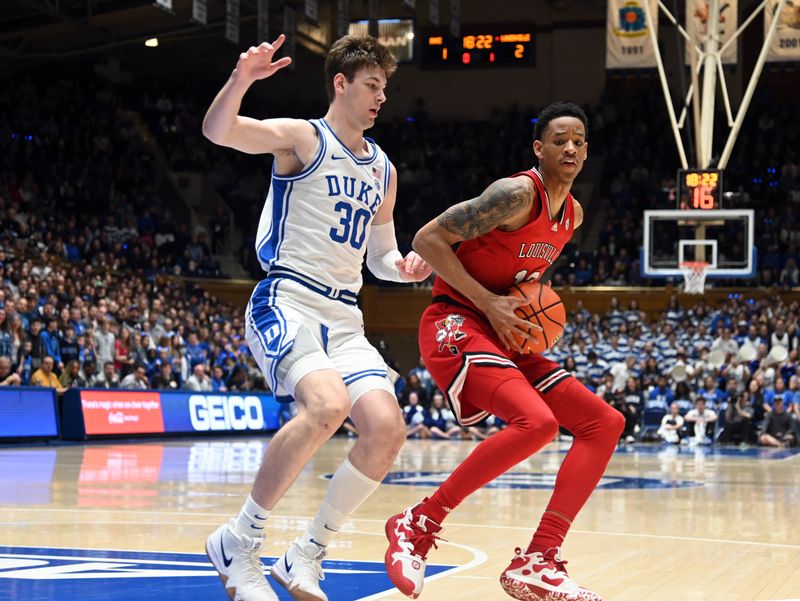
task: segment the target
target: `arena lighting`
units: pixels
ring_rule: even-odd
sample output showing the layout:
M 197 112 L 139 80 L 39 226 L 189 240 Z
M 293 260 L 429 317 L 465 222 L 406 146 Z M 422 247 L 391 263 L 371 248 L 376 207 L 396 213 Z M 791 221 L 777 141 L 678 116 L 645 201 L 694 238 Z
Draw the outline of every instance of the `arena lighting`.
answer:
M 153 48 L 158 47 L 159 44 L 157 36 L 156 38 L 151 38 L 146 40 L 145 42 L 145 46 L 148 47 Z

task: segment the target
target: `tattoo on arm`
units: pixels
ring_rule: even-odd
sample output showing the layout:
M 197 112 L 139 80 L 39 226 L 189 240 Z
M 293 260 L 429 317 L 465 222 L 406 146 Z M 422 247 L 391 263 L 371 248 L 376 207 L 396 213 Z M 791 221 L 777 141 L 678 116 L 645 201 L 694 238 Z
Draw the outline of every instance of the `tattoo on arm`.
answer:
M 531 188 L 524 180 L 528 178 L 507 178 L 495 181 L 479 196 L 473 199 L 456 204 L 448 209 L 437 218 L 438 225 L 444 229 L 465 239 L 472 239 L 487 233 L 501 225 L 522 210 L 530 206 L 533 199 Z

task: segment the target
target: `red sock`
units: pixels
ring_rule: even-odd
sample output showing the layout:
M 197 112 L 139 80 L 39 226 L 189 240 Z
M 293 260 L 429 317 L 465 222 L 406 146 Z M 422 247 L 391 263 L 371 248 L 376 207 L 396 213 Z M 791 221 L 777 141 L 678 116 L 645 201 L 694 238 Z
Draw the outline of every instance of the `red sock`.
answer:
M 528 551 L 541 551 L 561 545 L 575 517 L 591 495 L 600 479 L 612 455 L 625 424 L 623 415 L 579 383 L 575 381 L 546 395 L 546 400 L 559 422 L 574 435 L 574 441 L 559 470 L 551 499 L 529 546 Z
M 471 403 L 492 413 L 507 422 L 508 427 L 480 443 L 462 462 L 432 496 L 424 502 L 422 512 L 439 523 L 467 497 L 537 451 L 555 437 L 558 425 L 552 414 L 539 395 L 523 377 L 508 378 L 508 371 L 492 367 L 481 367 L 470 373 L 464 388 L 465 394 L 468 390 Z M 487 384 L 491 384 L 491 388 L 487 390 Z
M 528 547 L 526 553 L 530 553 L 534 551 L 544 552 L 548 549 L 561 546 L 566 536 L 568 530 L 571 524 L 566 519 L 546 510 L 542 517 L 538 527 Z

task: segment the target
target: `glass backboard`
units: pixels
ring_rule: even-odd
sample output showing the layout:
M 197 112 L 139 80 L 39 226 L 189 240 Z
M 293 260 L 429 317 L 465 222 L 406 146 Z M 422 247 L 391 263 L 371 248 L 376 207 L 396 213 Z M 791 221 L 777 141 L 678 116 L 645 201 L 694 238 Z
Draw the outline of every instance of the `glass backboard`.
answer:
M 683 275 L 679 265 L 684 262 L 701 261 L 709 263 L 707 277 L 727 278 L 732 277 L 752 277 L 756 268 L 756 248 L 754 242 L 754 211 L 750 209 L 726 210 L 653 210 L 644 212 L 642 259 L 642 277 L 678 277 Z

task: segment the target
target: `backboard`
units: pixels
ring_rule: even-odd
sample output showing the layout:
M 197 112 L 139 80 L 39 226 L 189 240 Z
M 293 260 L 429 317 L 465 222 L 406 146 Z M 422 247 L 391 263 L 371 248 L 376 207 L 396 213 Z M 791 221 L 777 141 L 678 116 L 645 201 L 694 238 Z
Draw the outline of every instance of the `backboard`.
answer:
M 641 254 L 641 276 L 646 277 L 681 277 L 683 273 L 680 268 L 681 262 L 702 261 L 709 263 L 707 278 L 753 277 L 757 266 L 754 239 L 754 211 L 750 209 L 733 209 L 729 210 L 652 210 L 644 212 L 643 243 Z

